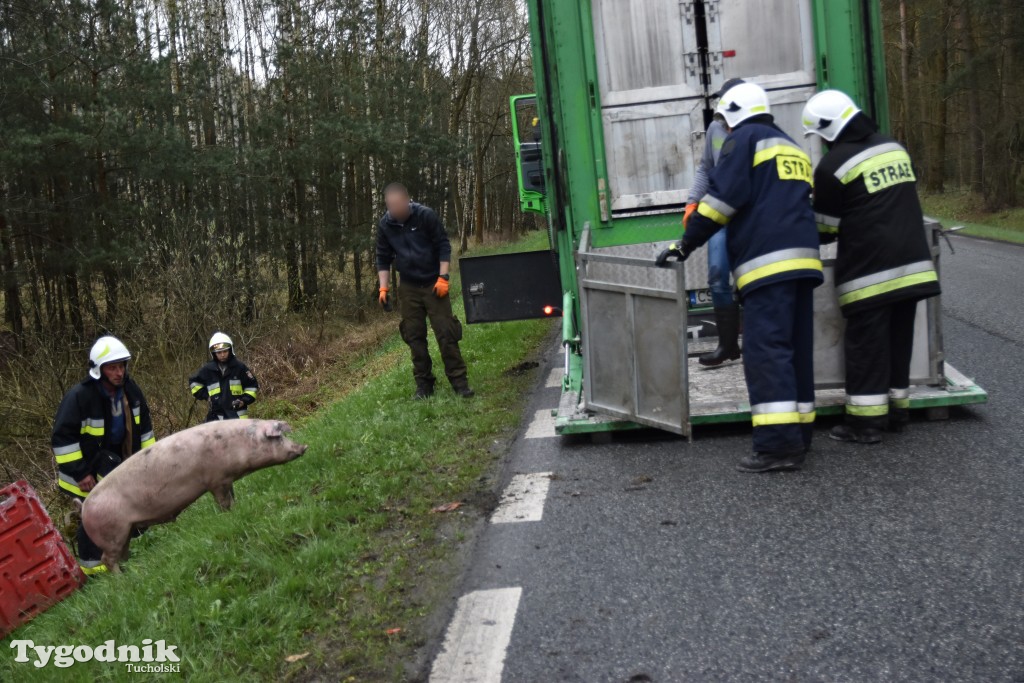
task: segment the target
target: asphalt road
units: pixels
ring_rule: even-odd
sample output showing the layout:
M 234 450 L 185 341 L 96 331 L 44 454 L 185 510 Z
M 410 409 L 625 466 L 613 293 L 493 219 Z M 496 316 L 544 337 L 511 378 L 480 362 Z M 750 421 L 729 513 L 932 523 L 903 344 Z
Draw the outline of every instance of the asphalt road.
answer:
M 651 431 L 617 436 L 609 443 L 553 438 L 518 438 L 512 449 L 504 480 L 518 473 L 554 472 L 540 522 L 489 525 L 479 538 L 460 593 L 515 586 L 522 589 L 501 678 L 504 682 L 605 681 L 1024 681 L 1024 412 L 1020 401 L 1024 385 L 1024 248 L 954 237 L 956 255 L 943 254 L 946 359 L 990 392 L 988 405 L 954 410 L 948 422 L 915 421 L 907 431 L 874 448 L 829 442 L 824 433 L 833 422 L 820 423 L 807 469 L 799 473 L 756 476 L 735 472 L 733 462 L 749 448 L 749 428 L 698 429 L 693 444 Z M 544 379 L 559 360 L 553 352 L 547 356 L 528 414 L 557 405 L 558 389 L 544 387 Z

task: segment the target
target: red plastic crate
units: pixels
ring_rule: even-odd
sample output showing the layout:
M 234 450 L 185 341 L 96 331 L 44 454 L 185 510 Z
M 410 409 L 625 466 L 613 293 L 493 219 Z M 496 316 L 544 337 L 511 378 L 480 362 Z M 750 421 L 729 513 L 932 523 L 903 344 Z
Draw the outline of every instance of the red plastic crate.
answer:
M 85 578 L 33 488 L 25 481 L 18 481 L 0 490 L 0 640 L 17 627 L 66 597 L 84 584 Z

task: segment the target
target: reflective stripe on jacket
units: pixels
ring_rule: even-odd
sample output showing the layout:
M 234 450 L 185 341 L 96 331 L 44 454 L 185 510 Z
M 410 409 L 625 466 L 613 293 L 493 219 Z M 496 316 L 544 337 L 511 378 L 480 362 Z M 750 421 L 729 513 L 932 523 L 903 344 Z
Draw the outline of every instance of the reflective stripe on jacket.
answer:
M 916 177 L 912 162 L 905 148 L 887 136 L 875 132 L 870 120 L 859 114 L 844 130 L 815 170 L 815 217 L 823 241 L 838 240 L 835 282 L 840 305 L 845 315 L 877 306 L 935 296 L 941 291 L 928 240 L 916 188 Z
M 728 225 L 727 243 L 730 263 L 734 264 L 733 275 L 741 294 L 771 283 L 802 278 L 823 282 L 816 224 L 810 201 L 812 169 L 808 154 L 771 122 L 771 116 L 760 116 L 738 125 L 725 141 L 717 164 L 711 172 L 709 189 L 690 218 L 683 240 L 690 247 L 697 248 L 723 226 Z
M 111 399 L 99 381 L 89 377 L 77 384 L 63 397 L 56 415 L 50 444 L 58 467 L 58 484 L 62 489 L 79 496 L 86 495 L 75 484 L 87 476 L 96 474 L 97 454 L 103 450 L 111 451 L 119 458 L 122 454 L 121 445 L 109 443 L 110 426 L 112 418 Z M 132 454 L 156 442 L 150 412 L 142 391 L 129 377 L 125 379 L 124 394 L 131 408 L 132 430 Z M 123 419 L 123 414 L 116 417 Z

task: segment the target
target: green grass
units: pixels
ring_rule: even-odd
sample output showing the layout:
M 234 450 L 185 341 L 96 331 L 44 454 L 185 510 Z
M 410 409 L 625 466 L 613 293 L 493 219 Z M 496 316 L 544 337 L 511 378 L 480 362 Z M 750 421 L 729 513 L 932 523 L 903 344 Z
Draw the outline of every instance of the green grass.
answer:
M 492 499 L 488 477 L 501 453 L 495 445 L 519 423 L 525 391 L 534 380 L 529 374 L 510 370 L 532 355 L 552 328 L 550 320 L 466 326 L 463 347 L 477 399 L 457 399 L 444 387 L 429 401 L 413 402 L 411 371 L 406 348 L 396 335 L 364 360 L 363 385 L 306 420 L 294 438 L 311 446 L 306 455 L 291 464 L 258 472 L 236 484 L 236 505 L 230 513 L 218 512 L 210 496 L 202 497 L 173 524 L 153 528 L 134 543 L 123 576 L 101 576 L 8 637 L 0 649 L 0 681 L 130 679 L 124 665 L 90 662 L 63 669 L 14 663 L 8 641 L 18 638 L 48 645 L 98 645 L 111 638 L 119 644 L 138 644 L 146 637 L 178 646 L 182 675 L 199 681 L 272 680 L 401 680 L 409 676 L 406 665 L 425 641 L 427 616 L 450 594 L 458 567 L 453 557 L 481 514 L 472 501 Z M 513 247 L 517 250 L 544 248 L 544 233 L 534 233 Z M 434 515 L 430 508 L 454 500 L 468 501 L 462 511 Z M 288 664 L 286 656 L 309 652 L 305 658 Z
M 995 212 L 985 212 L 980 209 L 981 201 L 976 197 L 968 193 L 958 192 L 948 192 L 941 195 L 928 195 L 922 197 L 922 203 L 926 214 L 940 219 L 947 228 L 957 224 L 967 226 L 963 233 L 984 238 L 1024 244 L 1024 207 Z

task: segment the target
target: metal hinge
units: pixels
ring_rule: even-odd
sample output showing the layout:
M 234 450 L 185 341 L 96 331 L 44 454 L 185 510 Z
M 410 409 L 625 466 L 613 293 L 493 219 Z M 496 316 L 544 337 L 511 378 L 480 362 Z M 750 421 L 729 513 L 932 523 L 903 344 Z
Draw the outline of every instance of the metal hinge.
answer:
M 709 69 L 715 74 L 720 74 L 723 70 L 723 54 L 720 50 L 715 52 L 709 52 L 708 55 Z
M 469 288 L 469 292 L 471 296 L 479 296 L 483 294 L 484 290 L 484 283 L 480 282 L 481 283 L 474 283 L 470 284 Z
M 721 0 L 704 0 L 705 12 L 706 19 L 710 23 L 714 23 L 718 17 L 720 12 L 719 4 Z
M 686 24 L 693 24 L 695 16 L 695 2 L 692 0 L 680 0 L 680 4 Z
M 683 54 L 685 67 L 688 73 L 691 78 L 697 78 L 700 74 L 701 69 L 700 62 L 700 52 L 688 52 Z

